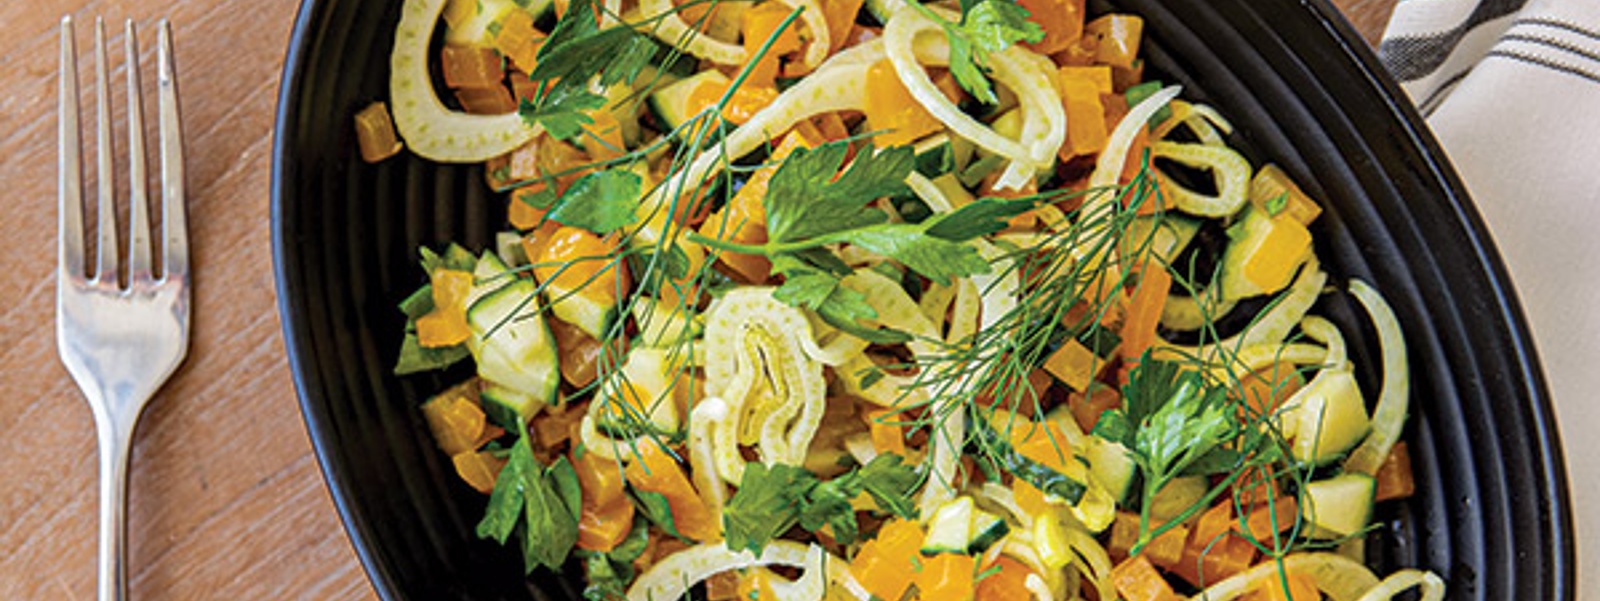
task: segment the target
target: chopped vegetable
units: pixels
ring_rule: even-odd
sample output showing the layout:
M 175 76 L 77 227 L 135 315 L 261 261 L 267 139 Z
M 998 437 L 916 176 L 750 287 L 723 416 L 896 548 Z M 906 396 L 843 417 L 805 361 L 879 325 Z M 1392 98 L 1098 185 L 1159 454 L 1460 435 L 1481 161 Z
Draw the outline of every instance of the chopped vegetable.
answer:
M 678 533 L 692 540 L 700 541 L 715 540 L 721 536 L 720 525 L 713 522 L 703 502 L 690 483 L 678 462 L 667 450 L 655 443 L 647 443 L 639 446 L 637 460 L 629 463 L 626 469 L 627 480 L 641 496 L 652 495 L 664 499 L 670 510 L 671 520 Z
M 376 163 L 398 154 L 403 147 L 395 132 L 395 128 L 386 105 L 382 102 L 374 102 L 355 115 L 355 125 L 361 158 L 368 163 Z
M 586 577 L 585 599 L 678 599 L 701 587 L 711 599 L 994 601 L 1001 599 L 1178 599 L 1170 583 L 1185 581 L 1203 598 L 1385 597 L 1412 587 L 1438 599 L 1442 580 L 1407 569 L 1380 580 L 1362 565 L 1318 550 L 1373 529 L 1374 503 L 1416 491 L 1402 433 L 1409 382 L 1396 315 L 1366 283 L 1349 283 L 1379 332 L 1384 380 L 1371 416 L 1354 375 L 1368 371 L 1333 321 L 1312 232 L 1319 205 L 1279 167 L 1256 168 L 1233 144 L 1234 127 L 1212 107 L 1179 99 L 1180 87 L 1145 80 L 1140 15 L 1087 13 L 1085 0 L 977 0 L 949 3 L 891 0 L 768 0 L 756 2 L 545 0 L 405 0 L 391 58 L 390 102 L 397 131 L 423 159 L 481 163 L 486 188 L 508 221 L 489 230 L 487 251 L 422 249 L 424 283 L 404 300 L 397 374 L 438 369 L 471 356 L 477 376 L 425 403 L 424 418 L 466 486 L 490 495 L 478 535 L 520 548 L 526 569 L 558 568 L 574 553 Z M 378 161 L 401 147 L 380 104 L 358 119 L 359 141 Z M 440 74 L 460 110 L 444 108 L 433 87 Z M 1227 248 L 1217 257 L 1212 232 L 1225 230 Z
M 886 58 L 873 64 L 869 70 L 866 96 L 863 111 L 866 116 L 868 128 L 878 133 L 873 141 L 884 146 L 908 144 L 942 128 L 942 124 L 917 102 L 895 74 L 893 67 Z

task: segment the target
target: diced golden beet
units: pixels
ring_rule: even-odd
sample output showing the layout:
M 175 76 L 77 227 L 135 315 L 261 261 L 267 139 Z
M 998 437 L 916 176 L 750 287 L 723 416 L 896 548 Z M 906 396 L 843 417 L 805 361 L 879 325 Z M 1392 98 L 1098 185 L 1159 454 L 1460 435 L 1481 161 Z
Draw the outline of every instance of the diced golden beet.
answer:
M 1288 285 L 1298 266 L 1310 251 L 1312 239 L 1309 231 L 1304 224 L 1285 213 L 1270 219 L 1269 230 L 1261 240 L 1254 252 L 1250 252 L 1243 267 L 1243 276 L 1261 289 L 1269 292 L 1279 290 Z
M 503 86 L 497 84 L 491 87 L 481 88 L 463 88 L 455 90 L 455 95 L 464 112 L 483 115 L 493 115 L 509 113 L 517 110 L 517 104 L 513 99 L 509 90 Z
M 398 138 L 393 122 L 385 103 L 375 102 L 355 115 L 355 126 L 360 153 L 364 161 L 371 163 L 379 162 L 401 152 L 402 145 Z
M 944 127 L 911 94 L 901 82 L 887 58 L 874 63 L 868 70 L 866 95 L 863 108 L 869 129 L 878 133 L 873 142 L 880 147 L 909 144 Z
M 1302 224 L 1308 225 L 1318 217 L 1322 210 L 1318 204 L 1302 191 L 1296 183 L 1280 168 L 1272 163 L 1260 168 L 1251 181 L 1248 197 L 1255 208 L 1269 215 L 1286 214 Z
M 442 48 L 440 63 L 443 77 L 447 86 L 453 88 L 485 88 L 501 86 L 505 76 L 502 58 L 493 50 L 488 48 L 446 45 Z
M 1086 390 L 1104 368 L 1107 362 L 1095 354 L 1083 344 L 1075 339 L 1070 339 L 1047 358 L 1044 369 L 1074 390 L 1081 392 Z
M 1044 34 L 1043 39 L 1035 43 L 1024 43 L 1032 51 L 1047 55 L 1067 50 L 1080 38 L 1083 32 L 1086 11 L 1084 0 L 1019 0 L 1018 4 L 1028 11 L 1029 15 L 1028 19 L 1040 26 Z
M 1096 19 L 1085 26 L 1084 37 L 1095 39 L 1094 62 L 1115 67 L 1131 68 L 1137 56 L 1142 37 L 1143 19 L 1135 15 L 1123 14 L 1109 14 Z
M 1125 601 L 1177 601 L 1181 599 L 1173 590 L 1151 563 L 1149 557 L 1142 554 L 1130 558 L 1117 565 L 1112 571 L 1111 578 L 1113 586 Z

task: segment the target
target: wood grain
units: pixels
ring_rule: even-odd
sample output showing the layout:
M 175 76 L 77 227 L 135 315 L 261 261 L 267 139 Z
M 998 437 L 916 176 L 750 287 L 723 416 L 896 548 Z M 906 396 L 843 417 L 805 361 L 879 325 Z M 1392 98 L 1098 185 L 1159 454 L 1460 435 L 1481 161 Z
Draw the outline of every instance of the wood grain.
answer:
M 0 279 L 8 301 L 0 305 L 0 379 L 0 550 L 0 599 L 85 599 L 94 596 L 96 528 L 96 452 L 90 411 L 57 359 L 53 331 L 55 215 L 55 94 L 59 20 L 65 12 L 77 18 L 79 51 L 88 50 L 94 14 L 111 19 L 112 81 L 121 75 L 121 21 L 133 17 L 142 28 L 147 92 L 153 90 L 154 19 L 165 16 L 174 23 L 189 157 L 188 178 L 194 281 L 193 334 L 189 359 L 147 409 L 138 429 L 130 487 L 131 593 L 136 599 L 362 599 L 374 597 L 334 510 L 306 435 L 287 366 L 276 312 L 268 226 L 271 135 L 279 76 L 296 6 L 284 0 L 240 4 L 216 0 L 70 0 L 0 3 L 0 90 L 0 179 L 7 191 L 0 220 L 11 250 L 0 254 Z M 1335 0 L 1369 40 L 1375 40 L 1395 0 Z M 115 101 L 121 103 L 125 91 L 113 84 Z M 113 120 L 122 128 L 121 108 Z

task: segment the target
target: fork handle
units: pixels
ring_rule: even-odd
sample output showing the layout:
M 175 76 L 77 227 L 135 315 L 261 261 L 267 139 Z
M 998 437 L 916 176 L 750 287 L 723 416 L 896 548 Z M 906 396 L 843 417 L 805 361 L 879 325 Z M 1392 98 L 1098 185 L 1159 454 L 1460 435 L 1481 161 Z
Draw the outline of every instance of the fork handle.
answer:
M 100 601 L 124 601 L 127 597 L 127 532 L 126 507 L 127 479 L 135 414 L 126 418 L 116 415 L 96 414 L 96 423 L 100 462 L 100 531 L 98 561 L 98 597 Z

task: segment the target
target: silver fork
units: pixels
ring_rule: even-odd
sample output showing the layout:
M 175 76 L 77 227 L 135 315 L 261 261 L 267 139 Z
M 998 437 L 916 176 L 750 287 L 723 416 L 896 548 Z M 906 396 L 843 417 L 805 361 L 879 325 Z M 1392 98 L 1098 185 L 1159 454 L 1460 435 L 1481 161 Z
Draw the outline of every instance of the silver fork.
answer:
M 127 573 L 125 503 L 128 461 L 135 424 L 145 404 L 185 358 L 187 352 L 190 297 L 182 145 L 169 23 L 160 24 L 158 56 L 158 99 L 161 166 L 162 262 L 159 274 L 153 272 L 146 182 L 142 108 L 135 29 L 131 20 L 126 23 L 130 220 L 127 270 L 120 282 L 104 22 L 97 18 L 95 35 L 98 172 L 98 238 L 95 271 L 86 273 L 76 54 L 71 16 L 62 19 L 59 103 L 59 236 L 57 282 L 57 341 L 60 358 L 91 405 L 97 430 L 100 480 L 99 599 L 103 601 L 125 599 Z

